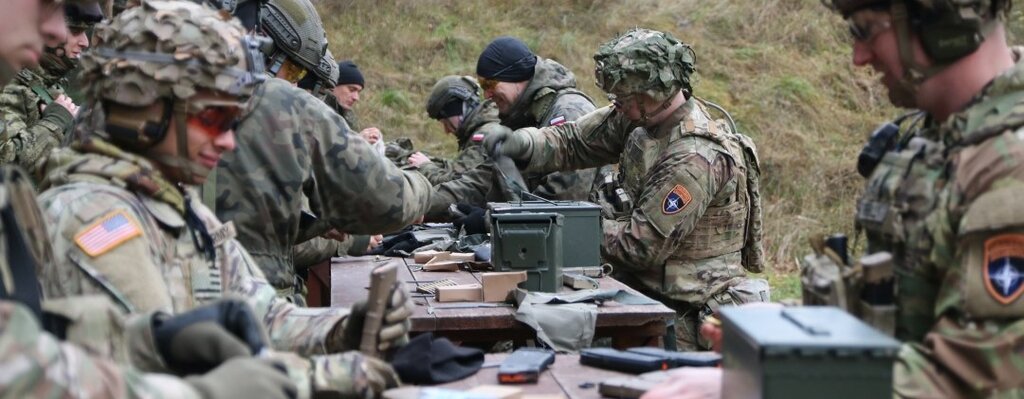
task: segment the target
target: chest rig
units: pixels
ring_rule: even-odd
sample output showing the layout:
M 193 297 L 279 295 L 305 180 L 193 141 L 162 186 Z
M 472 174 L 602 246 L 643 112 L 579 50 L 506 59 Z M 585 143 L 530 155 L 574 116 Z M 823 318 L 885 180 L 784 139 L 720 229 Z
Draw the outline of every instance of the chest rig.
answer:
M 931 306 L 937 291 L 919 276 L 932 274 L 934 266 L 927 261 L 933 242 L 927 226 L 927 217 L 938 207 L 940 191 L 948 179 L 943 144 L 936 140 L 937 133 L 929 130 L 916 130 L 903 140 L 905 144 L 886 153 L 870 176 L 863 194 L 858 200 L 855 219 L 857 227 L 865 233 L 867 240 L 867 253 L 888 252 L 892 254 L 895 278 L 896 318 L 896 337 L 903 339 L 920 339 L 934 323 Z

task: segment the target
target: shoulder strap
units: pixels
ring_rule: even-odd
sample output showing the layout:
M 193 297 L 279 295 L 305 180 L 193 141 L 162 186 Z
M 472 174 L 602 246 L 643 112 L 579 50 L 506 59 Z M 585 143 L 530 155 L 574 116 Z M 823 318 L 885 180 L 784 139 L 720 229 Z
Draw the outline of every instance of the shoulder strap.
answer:
M 47 88 L 37 85 L 33 85 L 30 87 L 33 92 L 37 94 L 46 105 L 50 105 L 54 100 L 50 94 L 46 89 Z

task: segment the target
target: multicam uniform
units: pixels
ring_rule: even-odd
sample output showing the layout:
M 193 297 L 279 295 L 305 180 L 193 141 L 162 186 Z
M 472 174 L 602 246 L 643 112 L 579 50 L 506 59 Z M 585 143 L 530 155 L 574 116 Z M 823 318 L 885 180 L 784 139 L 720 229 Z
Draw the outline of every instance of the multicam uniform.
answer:
M 0 283 L 0 369 L 5 377 L 0 380 L 0 398 L 96 397 L 113 398 L 161 397 L 199 398 L 200 394 L 191 386 L 172 376 L 143 373 L 125 365 L 129 362 L 152 371 L 162 371 L 162 366 L 151 328 L 153 314 L 140 314 L 127 319 L 108 301 L 101 297 L 78 297 L 40 303 L 40 298 L 29 289 L 18 289 L 20 283 L 36 281 L 35 262 L 27 261 L 27 256 L 45 263 L 52 262 L 52 254 L 31 185 L 23 172 L 5 167 L 0 170 L 2 176 L 0 213 L 4 214 L 0 252 L 0 275 L 6 276 Z M 48 311 L 57 311 L 58 316 L 68 322 L 60 327 L 64 342 L 44 329 L 39 320 Z
M 730 132 L 727 126 L 711 119 L 702 100 L 691 98 L 657 128 L 649 129 L 640 128 L 610 106 L 596 111 L 573 123 L 545 129 L 521 129 L 516 134 L 528 134 L 533 146 L 527 170 L 537 172 L 592 167 L 618 162 L 620 166 L 619 183 L 636 204 L 615 214 L 616 219 L 603 219 L 602 256 L 622 272 L 626 282 L 662 300 L 677 310 L 676 332 L 679 350 L 693 350 L 696 346 L 696 330 L 702 317 L 719 305 L 760 300 L 758 292 L 744 292 L 744 267 L 761 272 L 761 261 L 744 259 L 744 251 L 752 251 L 750 257 L 760 250 L 760 215 L 751 213 L 759 199 L 756 190 L 749 190 L 748 175 L 758 175 L 756 151 L 747 137 Z
M 38 199 L 52 227 L 51 236 L 58 258 L 55 265 L 44 266 L 41 276 L 45 293 L 52 297 L 104 294 L 131 312 L 160 310 L 171 313 L 179 313 L 230 294 L 244 298 L 267 329 L 273 347 L 307 356 L 343 350 L 340 346 L 340 322 L 349 314 L 345 308 L 304 309 L 280 298 L 239 242 L 234 239 L 233 224 L 221 224 L 207 207 L 202 205 L 188 188 L 183 192 L 163 178 L 146 159 L 124 152 L 100 139 L 96 137 L 55 152 L 45 163 L 46 178 L 40 183 L 45 190 Z M 345 392 L 366 393 L 365 378 L 361 378 L 361 370 L 350 370 L 348 365 L 363 361 L 358 353 L 351 352 L 341 355 L 315 356 L 296 365 L 306 369 L 307 375 L 296 377 L 300 386 L 308 386 L 311 377 L 314 389 L 335 389 Z
M 887 251 L 893 254 L 896 274 L 897 336 L 911 342 L 904 346 L 895 369 L 895 392 L 897 397 L 1019 397 L 1024 394 L 1024 367 L 1020 362 L 1019 348 L 1024 339 L 1024 248 L 1024 214 L 1017 205 L 1024 194 L 1024 63 L 1017 47 L 1015 67 L 996 78 L 970 104 L 941 124 L 926 120 L 905 148 L 887 154 L 872 174 L 858 204 L 857 221 L 867 232 L 870 251 Z
M 251 109 L 239 125 L 236 151 L 225 154 L 204 189 L 215 186 L 216 212 L 219 219 L 233 221 L 238 231 L 238 239 L 248 249 L 273 286 L 286 295 L 294 294 L 293 245 L 298 243 L 302 190 L 312 179 L 316 192 L 308 193 L 310 202 L 318 204 L 318 217 L 332 227 L 347 233 L 368 234 L 398 230 L 425 213 L 429 197 L 429 182 L 416 172 L 404 172 L 375 153 L 368 143 L 350 130 L 344 120 L 318 99 L 280 79 L 270 79 L 258 88 L 251 101 Z
M 458 141 L 459 152 L 455 158 L 443 160 L 436 159 L 431 162 L 419 166 L 417 170 L 422 174 L 427 177 L 431 184 L 435 185 L 460 178 L 462 174 L 475 168 L 487 160 L 486 150 L 481 146 L 484 137 L 494 129 L 501 128 L 497 108 L 492 101 L 484 101 L 464 117 L 460 125 L 454 134 Z

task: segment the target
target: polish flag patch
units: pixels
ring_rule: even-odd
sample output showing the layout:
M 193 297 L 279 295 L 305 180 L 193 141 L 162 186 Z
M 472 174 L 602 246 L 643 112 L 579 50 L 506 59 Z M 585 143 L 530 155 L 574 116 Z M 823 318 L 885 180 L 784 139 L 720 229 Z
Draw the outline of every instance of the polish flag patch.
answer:
M 549 121 L 549 125 L 552 126 L 559 126 L 565 123 L 566 123 L 566 118 L 563 116 L 557 116 Z
M 473 134 L 471 137 L 471 141 L 476 142 L 482 142 L 484 138 L 484 135 L 481 133 L 476 133 L 478 134 Z

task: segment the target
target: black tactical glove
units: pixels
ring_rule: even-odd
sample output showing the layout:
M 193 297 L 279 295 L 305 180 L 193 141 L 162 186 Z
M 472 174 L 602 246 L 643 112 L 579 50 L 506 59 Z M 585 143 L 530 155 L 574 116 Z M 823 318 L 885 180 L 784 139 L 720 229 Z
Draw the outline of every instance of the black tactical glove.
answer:
M 188 312 L 175 316 L 156 316 L 152 324 L 153 333 L 157 348 L 169 369 L 180 375 L 201 374 L 210 371 L 228 359 L 240 356 L 248 357 L 259 352 L 266 344 L 262 327 L 246 303 L 236 300 L 225 300 L 194 309 Z
M 515 161 L 528 161 L 532 144 L 528 137 L 524 134 L 519 134 L 504 126 L 485 135 L 483 143 L 484 147 L 492 157 L 505 156 L 510 158 Z
M 380 353 L 386 353 L 389 349 L 403 345 L 408 342 L 408 334 L 411 324 L 409 318 L 412 314 L 413 305 L 409 298 L 405 285 L 399 282 L 393 285 L 378 337 L 378 349 Z M 342 347 L 346 350 L 359 350 L 367 309 L 367 304 L 364 299 L 354 304 L 349 315 L 342 323 L 343 342 Z
M 461 203 L 456 205 L 457 214 L 455 218 L 452 222 L 454 227 L 458 229 L 464 228 L 467 235 L 483 234 L 487 234 L 486 215 L 486 209 L 468 204 Z
M 297 387 L 286 374 L 283 367 L 271 360 L 251 358 L 237 358 L 228 361 L 204 375 L 186 378 L 186 382 L 197 390 L 203 399 L 242 399 L 257 398 L 280 399 L 293 399 L 297 397 Z

